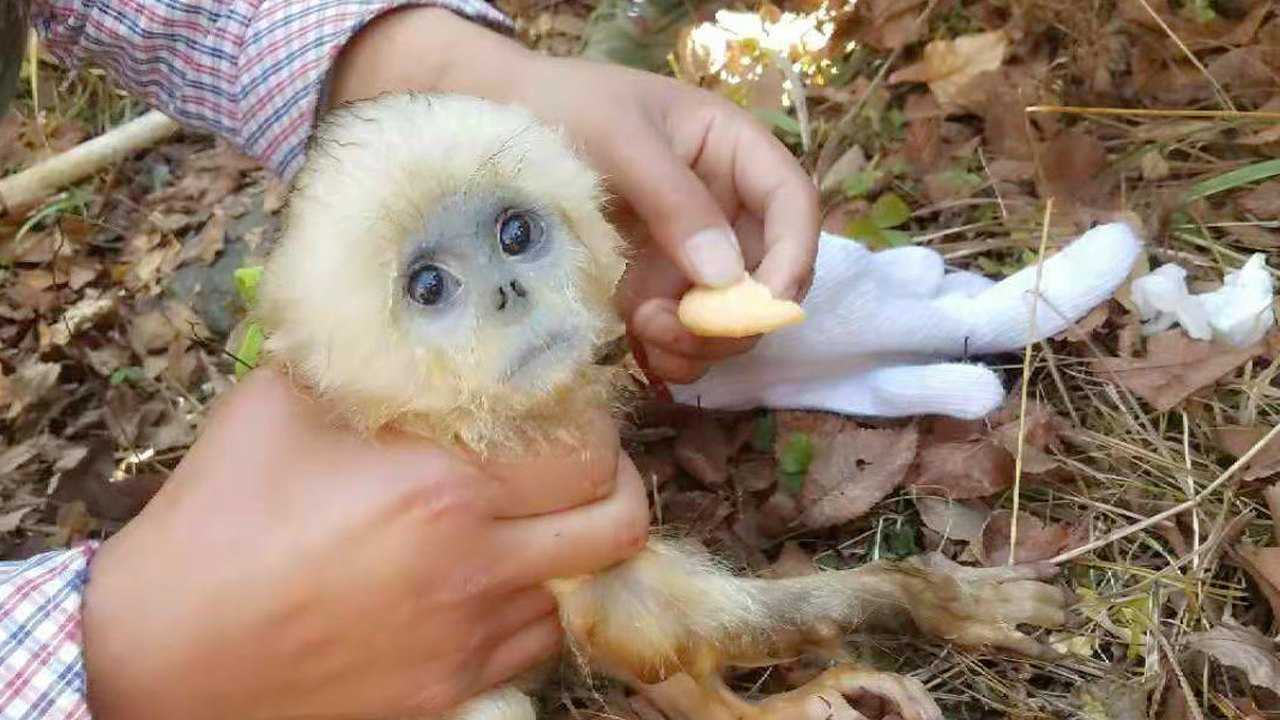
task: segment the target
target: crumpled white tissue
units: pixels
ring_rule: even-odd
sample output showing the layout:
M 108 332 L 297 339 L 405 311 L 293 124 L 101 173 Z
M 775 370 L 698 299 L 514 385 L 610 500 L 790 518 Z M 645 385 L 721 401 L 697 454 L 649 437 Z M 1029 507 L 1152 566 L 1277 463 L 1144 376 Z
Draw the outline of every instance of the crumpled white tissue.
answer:
M 1186 284 L 1186 270 L 1177 264 L 1169 263 L 1134 281 L 1131 288 L 1132 298 L 1144 322 L 1143 328 L 1146 335 L 1162 332 L 1178 324 L 1191 338 L 1204 341 L 1214 340 L 1244 348 L 1259 341 L 1275 325 L 1273 277 L 1267 267 L 1265 255 L 1258 253 L 1253 255 L 1240 270 L 1226 274 L 1222 288 L 1198 295 L 1189 294 Z

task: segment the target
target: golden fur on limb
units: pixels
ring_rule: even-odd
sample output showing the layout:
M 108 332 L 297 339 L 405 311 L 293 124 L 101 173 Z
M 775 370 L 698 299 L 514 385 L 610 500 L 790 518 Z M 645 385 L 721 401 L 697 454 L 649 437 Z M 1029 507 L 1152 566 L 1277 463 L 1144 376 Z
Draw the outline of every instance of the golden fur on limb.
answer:
M 624 266 L 620 238 L 603 216 L 601 182 L 561 135 L 518 108 L 457 96 L 392 95 L 342 108 L 324 121 L 291 197 L 283 235 L 269 262 L 260 293 L 260 318 L 268 332 L 267 353 L 311 391 L 330 400 L 359 431 L 395 426 L 480 454 L 512 453 L 545 439 L 574 436 L 583 409 L 614 403 L 619 373 L 592 363 L 595 349 L 620 332 L 611 297 Z M 841 695 L 862 686 L 892 689 L 905 718 L 936 718 L 937 710 L 918 683 L 886 683 L 884 676 L 845 668 L 773 702 L 750 705 L 726 690 L 720 675 L 725 666 L 766 664 L 809 651 L 832 653 L 847 630 L 870 623 L 908 624 L 941 638 L 1044 655 L 1046 650 L 1016 630 L 1016 624 L 1055 625 L 1063 621 L 1063 595 L 1045 583 L 1043 568 L 973 570 L 937 558 L 882 564 L 785 580 L 735 577 L 706 553 L 682 542 L 655 539 L 636 557 L 600 574 L 551 582 L 573 649 L 590 667 L 648 691 L 670 716 L 790 719 L 813 710 L 805 697 Z M 534 714 L 528 698 L 510 686 L 472 700 L 455 713 L 466 720 L 518 720 Z M 677 690 L 681 682 L 692 683 L 693 693 Z

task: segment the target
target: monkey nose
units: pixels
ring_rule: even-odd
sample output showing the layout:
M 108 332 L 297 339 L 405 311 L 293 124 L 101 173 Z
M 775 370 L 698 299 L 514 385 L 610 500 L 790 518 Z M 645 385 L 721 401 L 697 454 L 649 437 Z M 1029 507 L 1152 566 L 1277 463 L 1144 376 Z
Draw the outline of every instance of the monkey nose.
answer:
M 514 303 L 522 304 L 528 295 L 527 289 L 517 280 L 514 279 L 504 285 L 500 285 L 497 289 L 496 309 L 500 312 L 506 311 Z

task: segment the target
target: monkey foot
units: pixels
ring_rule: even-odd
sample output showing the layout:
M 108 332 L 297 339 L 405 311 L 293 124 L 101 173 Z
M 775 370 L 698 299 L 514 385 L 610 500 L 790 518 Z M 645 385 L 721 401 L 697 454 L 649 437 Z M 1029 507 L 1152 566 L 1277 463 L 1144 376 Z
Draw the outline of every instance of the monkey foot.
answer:
M 1066 623 L 1067 597 L 1062 590 L 1044 582 L 1057 574 L 1056 568 L 1046 564 L 1029 564 L 1009 567 L 977 568 L 963 566 L 935 553 L 910 563 L 922 574 L 906 581 L 906 585 L 918 585 L 905 594 L 908 609 L 919 629 L 933 636 L 965 646 L 1009 650 L 1040 659 L 1059 658 L 1058 652 L 1017 630 L 1018 624 L 1049 628 L 1060 627 Z
M 727 688 L 718 676 L 705 679 L 700 683 L 686 674 L 677 675 L 659 684 L 646 687 L 643 694 L 670 720 L 861 720 L 891 718 L 906 720 L 942 720 L 941 711 L 920 682 L 907 676 L 863 669 L 850 665 L 841 665 L 826 671 L 813 680 L 793 690 L 770 697 L 757 704 L 747 702 Z
M 813 680 L 789 692 L 769 698 L 758 705 L 760 720 L 863 720 L 869 716 L 862 711 L 871 712 L 867 706 L 877 707 L 873 717 L 898 717 L 904 720 L 943 720 L 941 711 L 923 685 L 917 680 L 908 676 L 864 669 L 849 665 L 841 665 L 826 671 Z

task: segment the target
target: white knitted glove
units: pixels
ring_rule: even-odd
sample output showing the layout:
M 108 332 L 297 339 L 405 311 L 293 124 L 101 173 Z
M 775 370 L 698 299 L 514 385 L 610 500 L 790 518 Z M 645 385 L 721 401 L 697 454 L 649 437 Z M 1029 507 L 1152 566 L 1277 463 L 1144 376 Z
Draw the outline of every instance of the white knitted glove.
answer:
M 941 255 L 923 247 L 904 247 L 873 253 L 852 240 L 824 233 L 820 240 L 813 283 L 804 304 L 807 320 L 764 337 L 751 351 L 718 364 L 696 383 L 669 387 L 676 402 L 716 409 L 768 408 L 822 410 L 845 414 L 890 417 L 936 414 L 972 419 L 986 415 L 1001 405 L 1005 394 L 997 375 L 981 365 L 943 360 L 1010 352 L 1062 331 L 1112 295 L 1129 274 L 1141 243 L 1128 225 L 1114 223 L 1092 229 L 1043 263 L 1032 327 L 1032 303 L 1038 269 L 1032 265 L 998 283 L 968 272 L 946 273 Z

